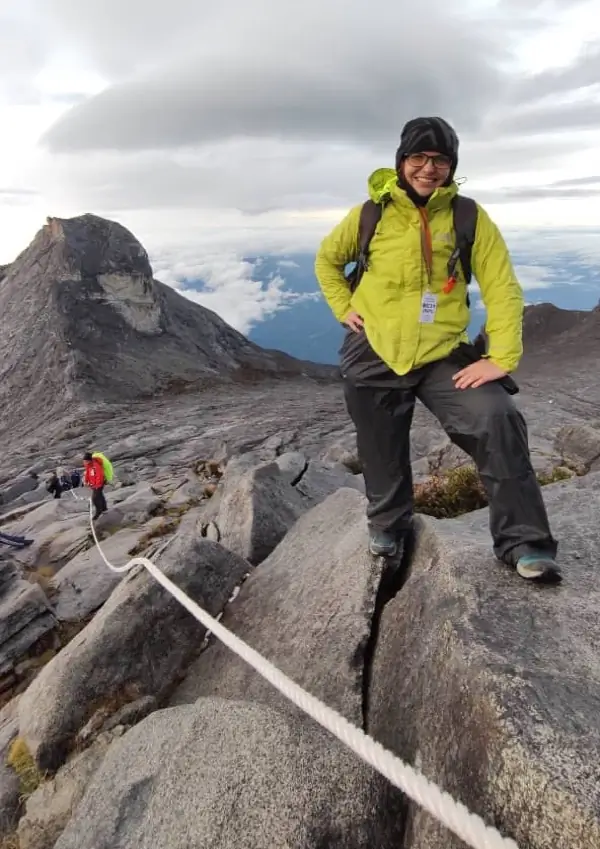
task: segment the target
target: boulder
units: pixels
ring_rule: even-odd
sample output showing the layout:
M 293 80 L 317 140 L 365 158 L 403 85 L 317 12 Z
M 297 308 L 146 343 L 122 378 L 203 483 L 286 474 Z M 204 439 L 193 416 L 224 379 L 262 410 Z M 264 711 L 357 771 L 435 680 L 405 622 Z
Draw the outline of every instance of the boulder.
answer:
M 97 529 L 102 532 L 116 529 L 142 525 L 162 507 L 164 501 L 153 492 L 151 487 L 147 485 L 135 489 L 133 493 L 121 501 L 119 497 L 122 491 L 118 491 L 117 498 L 113 497 L 111 492 L 105 491 L 107 502 L 109 508 L 107 512 L 101 515 L 96 524 Z
M 52 612 L 48 599 L 40 587 L 21 578 L 19 569 L 13 561 L 0 559 L 0 675 L 5 675 L 10 672 L 31 646 L 56 626 L 56 620 Z
M 271 554 L 245 581 L 235 599 L 225 608 L 222 623 L 276 665 L 296 682 L 355 723 L 362 724 L 364 675 L 376 606 L 377 591 L 382 576 L 383 560 L 370 557 L 366 550 L 367 534 L 364 497 L 354 489 L 339 490 L 301 517 Z M 173 703 L 192 702 L 200 696 L 215 695 L 231 698 L 254 699 L 281 706 L 280 695 L 250 667 L 219 642 L 214 642 L 194 663 L 173 698 Z
M 97 547 L 93 546 L 75 557 L 49 582 L 53 593 L 53 600 L 54 613 L 59 621 L 80 621 L 102 606 L 114 589 L 123 580 L 123 574 L 113 572 L 105 564 Z M 118 532 L 101 542 L 102 550 L 107 558 L 113 565 L 122 566 L 131 558 L 129 552 L 136 546 L 142 534 L 140 530 L 126 530 Z
M 555 447 L 565 462 L 576 467 L 582 467 L 581 471 L 595 471 L 600 469 L 600 429 L 582 423 L 563 426 L 558 432 L 555 439 Z
M 222 544 L 254 565 L 264 560 L 280 541 L 298 518 L 305 512 L 309 505 L 280 471 L 277 464 L 273 462 L 245 469 L 242 463 L 239 475 L 237 465 L 231 464 L 227 466 L 216 524 L 220 530 Z
M 71 527 L 78 522 L 83 523 L 89 514 L 89 501 L 80 494 L 76 500 L 68 491 L 59 499 L 50 498 L 33 508 L 22 508 L 22 514 L 16 523 L 10 525 L 10 532 L 37 537 L 47 528 L 52 528 L 52 533 L 56 533 L 57 527 L 64 524 L 65 527 Z M 3 517 L 3 521 L 7 520 L 9 516 Z
M 55 573 L 59 572 L 62 567 L 93 544 L 89 527 L 85 517 L 81 516 L 56 522 L 46 526 L 38 533 L 34 529 L 31 535 L 34 543 L 19 555 L 22 563 L 32 569 L 43 567 Z
M 302 476 L 306 470 L 308 465 L 308 460 L 302 452 L 296 451 L 289 451 L 277 457 L 275 461 L 284 478 L 293 486 Z
M 14 831 L 17 822 L 21 804 L 20 799 L 21 794 L 19 777 L 7 763 L 7 757 L 10 745 L 18 732 L 18 723 L 15 715 L 15 706 L 9 702 L 0 712 L 0 847 L 2 843 L 2 837 Z
M 40 484 L 39 476 L 30 474 L 17 479 L 0 489 L 0 504 L 6 505 L 11 503 L 24 494 L 37 490 Z
M 566 576 L 561 586 L 545 587 L 528 584 L 491 555 L 487 508 L 453 520 L 420 520 L 410 575 L 400 593 L 383 609 L 368 701 L 368 732 L 408 762 L 419 765 L 425 775 L 526 849 L 589 849 L 600 845 L 600 787 L 597 770 L 600 759 L 600 630 L 597 567 L 600 544 L 600 473 L 543 488 L 544 494 Z M 464 844 L 413 804 L 403 849 L 464 849 Z
M 353 474 L 341 463 L 331 465 L 319 460 L 311 460 L 308 464 L 306 470 L 296 485 L 296 489 L 307 498 L 311 506 L 323 501 L 326 497 L 343 487 L 353 488 L 364 494 L 365 488 L 362 474 Z
M 88 787 L 82 801 L 54 849 L 115 849 L 119 846 L 140 849 L 284 849 L 399 849 L 403 827 L 401 796 L 352 753 L 316 725 L 301 717 L 286 717 L 265 706 L 215 698 L 154 713 L 114 743 Z
M 89 781 L 102 762 L 112 739 L 110 735 L 105 734 L 100 737 L 87 749 L 74 755 L 65 766 L 61 768 L 55 776 L 43 782 L 27 799 L 24 813 L 19 822 L 17 831 L 19 842 L 19 849 L 53 849 L 57 840 L 67 824 L 73 811 L 81 799 Z
M 350 471 L 356 474 L 361 472 L 361 464 L 358 455 L 355 430 L 351 429 L 350 431 L 341 436 L 333 443 L 328 448 L 322 455 L 322 460 L 326 463 L 332 464 L 340 463 Z
M 206 631 L 147 571 L 140 567 L 125 577 L 93 620 L 55 657 L 45 666 L 18 702 L 20 731 L 41 769 L 54 770 L 64 762 L 73 738 L 94 712 L 107 700 L 116 703 L 154 694 L 159 700 L 179 677 L 202 643 Z M 236 585 L 249 568 L 247 562 L 215 543 L 181 534 L 155 562 L 178 586 L 212 615 L 219 614 Z

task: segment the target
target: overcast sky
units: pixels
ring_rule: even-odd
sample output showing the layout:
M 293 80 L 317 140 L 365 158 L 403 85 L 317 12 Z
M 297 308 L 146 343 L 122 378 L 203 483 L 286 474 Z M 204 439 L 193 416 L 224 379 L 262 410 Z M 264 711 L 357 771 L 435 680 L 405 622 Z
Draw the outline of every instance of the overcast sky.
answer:
M 48 215 L 67 216 L 90 211 L 120 220 L 143 241 L 163 278 L 174 284 L 195 271 L 212 281 L 211 305 L 242 329 L 278 304 L 280 280 L 261 293 L 252 282 L 252 267 L 239 261 L 245 255 L 276 251 L 313 251 L 324 234 L 353 205 L 365 197 L 367 175 L 376 167 L 392 165 L 402 124 L 415 115 L 440 114 L 453 123 L 461 139 L 458 176 L 468 179 L 462 191 L 479 199 L 503 227 L 569 226 L 600 223 L 600 0 L 464 0 L 459 5 L 433 0 L 424 5 L 404 0 L 306 0 L 294 3 L 277 0 L 102 0 L 3 0 L 0 10 L 0 262 L 9 262 L 31 240 Z

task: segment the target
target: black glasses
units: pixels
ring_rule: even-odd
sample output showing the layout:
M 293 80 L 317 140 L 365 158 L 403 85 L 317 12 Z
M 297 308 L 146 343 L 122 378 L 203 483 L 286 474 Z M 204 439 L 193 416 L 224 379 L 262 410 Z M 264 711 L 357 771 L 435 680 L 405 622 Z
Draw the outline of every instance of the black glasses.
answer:
M 424 153 L 415 153 L 407 155 L 406 160 L 411 166 L 418 167 L 424 167 L 430 160 L 436 169 L 445 169 L 450 168 L 452 163 L 450 157 L 442 154 L 429 155 Z

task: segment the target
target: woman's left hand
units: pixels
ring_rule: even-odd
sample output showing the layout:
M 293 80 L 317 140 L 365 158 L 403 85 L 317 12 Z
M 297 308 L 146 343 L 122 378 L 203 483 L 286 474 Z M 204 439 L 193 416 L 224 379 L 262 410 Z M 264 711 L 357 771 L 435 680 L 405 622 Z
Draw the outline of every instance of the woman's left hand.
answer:
M 507 372 L 488 359 L 482 359 L 469 365 L 453 375 L 456 388 L 461 389 L 472 388 L 476 388 L 490 382 L 506 376 Z

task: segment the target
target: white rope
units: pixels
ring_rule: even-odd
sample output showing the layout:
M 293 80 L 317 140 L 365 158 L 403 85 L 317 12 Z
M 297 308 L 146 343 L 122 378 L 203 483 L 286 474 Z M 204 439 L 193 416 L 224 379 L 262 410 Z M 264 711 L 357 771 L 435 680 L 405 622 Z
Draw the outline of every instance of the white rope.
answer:
M 307 692 L 195 603 L 180 589 L 151 561 L 144 557 L 135 557 L 123 566 L 117 567 L 111 564 L 104 554 L 97 538 L 93 521 L 91 521 L 93 538 L 105 565 L 115 573 L 124 573 L 138 565 L 142 566 L 193 616 L 236 654 L 244 660 L 281 693 L 381 774 L 474 849 L 520 849 L 514 840 L 502 836 L 495 828 L 489 826 L 477 815 L 472 813 L 463 805 L 370 737 L 335 711 Z M 90 499 L 90 518 L 93 509 Z

